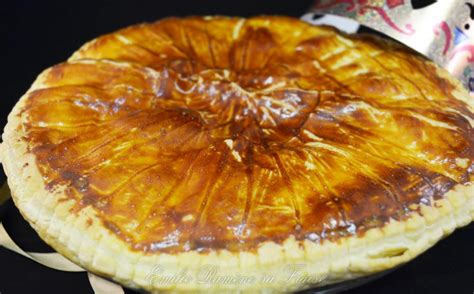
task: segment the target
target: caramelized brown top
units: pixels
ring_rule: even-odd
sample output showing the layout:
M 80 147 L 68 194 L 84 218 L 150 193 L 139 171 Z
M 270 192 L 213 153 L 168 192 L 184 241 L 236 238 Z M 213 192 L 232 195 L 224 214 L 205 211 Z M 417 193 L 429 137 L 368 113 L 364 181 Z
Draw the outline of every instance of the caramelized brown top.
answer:
M 34 154 L 48 188 L 67 185 L 67 196 L 78 200 L 77 209 L 91 205 L 108 228 L 126 241 L 134 250 L 172 252 L 214 249 L 251 250 L 265 240 L 280 242 L 292 235 L 298 240 L 320 241 L 363 232 L 369 228 L 381 226 L 391 218 L 400 219 L 410 214 L 415 204 L 428 204 L 441 197 L 455 184 L 468 182 L 474 169 L 474 133 L 470 122 L 474 117 L 465 104 L 451 96 L 453 85 L 436 75 L 436 69 L 408 51 L 367 37 L 346 37 L 329 28 L 312 26 L 293 19 L 275 17 L 243 18 L 204 18 L 166 19 L 155 23 L 134 26 L 100 38 L 84 46 L 67 62 L 54 67 L 44 76 L 45 87 L 30 93 L 22 115 L 30 149 Z

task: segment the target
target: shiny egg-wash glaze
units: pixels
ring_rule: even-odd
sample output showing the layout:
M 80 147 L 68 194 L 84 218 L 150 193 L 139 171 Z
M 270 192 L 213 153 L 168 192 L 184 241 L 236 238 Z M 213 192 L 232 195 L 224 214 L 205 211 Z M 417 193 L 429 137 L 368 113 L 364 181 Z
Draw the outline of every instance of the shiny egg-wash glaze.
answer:
M 279 18 L 278 25 L 272 25 L 270 16 L 247 20 L 228 18 L 204 18 L 167 19 L 151 24 L 138 25 L 97 39 L 87 44 L 67 62 L 54 67 L 45 74 L 44 82 L 48 87 L 31 92 L 21 115 L 29 118 L 23 127 L 27 132 L 26 139 L 49 189 L 67 184 L 67 196 L 80 200 L 76 212 L 87 206 L 94 207 L 107 227 L 139 251 L 181 252 L 193 250 L 226 249 L 232 251 L 253 250 L 263 241 L 281 242 L 290 237 L 317 242 L 362 233 L 370 228 L 382 226 L 391 219 L 402 219 L 414 213 L 412 207 L 439 199 L 455 185 L 469 182 L 474 170 L 474 133 L 470 123 L 474 116 L 464 103 L 452 97 L 453 86 L 437 76 L 435 68 L 399 46 L 388 49 L 379 41 L 366 37 L 341 36 L 332 29 L 312 26 L 290 19 Z

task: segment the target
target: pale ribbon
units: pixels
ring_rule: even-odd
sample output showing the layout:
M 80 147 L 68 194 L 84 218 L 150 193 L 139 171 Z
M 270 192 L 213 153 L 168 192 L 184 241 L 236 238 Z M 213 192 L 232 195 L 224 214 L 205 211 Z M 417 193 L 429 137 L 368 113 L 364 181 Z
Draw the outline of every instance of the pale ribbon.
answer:
M 11 238 L 5 229 L 0 218 L 0 246 L 10 250 L 50 268 L 61 271 L 72 272 L 85 272 L 85 270 L 67 259 L 58 253 L 41 253 L 27 252 L 21 249 Z M 88 278 L 92 288 L 96 294 L 123 294 L 124 292 L 123 288 L 119 285 L 88 272 Z M 10 198 L 10 193 L 6 182 L 0 189 L 0 206 Z

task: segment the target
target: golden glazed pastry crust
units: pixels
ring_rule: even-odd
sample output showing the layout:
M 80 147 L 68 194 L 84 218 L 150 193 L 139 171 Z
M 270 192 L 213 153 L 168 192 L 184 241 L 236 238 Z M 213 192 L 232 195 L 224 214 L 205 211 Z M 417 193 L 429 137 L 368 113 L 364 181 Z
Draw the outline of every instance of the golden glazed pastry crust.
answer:
M 443 70 L 395 44 L 374 38 L 347 36 L 327 27 L 317 27 L 284 17 L 262 17 L 247 19 L 217 17 L 168 19 L 151 24 L 138 25 L 99 38 L 83 46 L 66 62 L 44 71 L 11 112 L 3 136 L 0 155 L 16 206 L 42 238 L 55 249 L 86 269 L 131 287 L 149 290 L 258 291 L 262 290 L 291 291 L 342 281 L 388 269 L 412 259 L 458 227 L 468 224 L 474 217 L 473 159 L 473 104 L 463 87 Z

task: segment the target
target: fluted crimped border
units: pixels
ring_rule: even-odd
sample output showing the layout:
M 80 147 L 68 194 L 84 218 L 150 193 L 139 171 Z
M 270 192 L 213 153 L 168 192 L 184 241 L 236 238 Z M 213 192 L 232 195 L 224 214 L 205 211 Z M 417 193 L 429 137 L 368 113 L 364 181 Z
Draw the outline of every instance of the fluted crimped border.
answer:
M 266 291 L 289 291 L 324 285 L 367 275 L 397 266 L 414 258 L 459 227 L 466 225 L 474 219 L 474 191 L 473 178 L 469 184 L 456 186 L 431 206 L 420 205 L 419 211 L 403 221 L 392 220 L 383 227 L 368 230 L 362 237 L 355 236 L 345 237 L 333 242 L 326 240 L 321 243 L 306 241 L 300 243 L 291 237 L 281 244 L 266 241 L 254 252 L 235 253 L 224 250 L 204 254 L 189 252 L 174 255 L 161 253 L 145 253 L 131 250 L 124 242 L 105 228 L 94 210 L 88 207 L 77 213 L 70 212 L 76 201 L 71 199 L 65 201 L 61 188 L 52 193 L 46 189 L 33 154 L 27 152 L 27 143 L 22 138 L 24 134 L 19 114 L 25 103 L 28 93 L 44 86 L 45 71 L 38 78 L 27 93 L 19 101 L 10 114 L 3 136 L 3 143 L 0 148 L 0 158 L 6 173 L 14 202 L 24 217 L 45 241 L 60 253 L 87 270 L 112 279 L 128 287 L 145 289 L 152 292 L 165 290 L 174 291 L 238 291 L 245 292 Z M 456 85 L 455 97 L 469 104 L 471 111 L 474 111 L 474 102 L 458 82 L 442 69 L 438 69 L 438 75 Z M 236 280 L 206 281 L 202 269 L 213 265 L 220 277 L 242 277 Z M 162 273 L 181 274 L 184 269 L 191 279 L 163 280 Z M 297 266 L 292 271 L 291 266 Z

